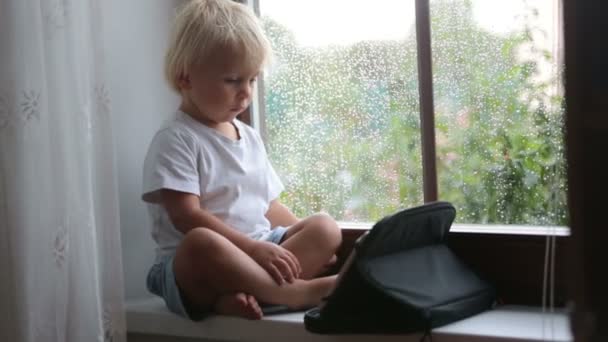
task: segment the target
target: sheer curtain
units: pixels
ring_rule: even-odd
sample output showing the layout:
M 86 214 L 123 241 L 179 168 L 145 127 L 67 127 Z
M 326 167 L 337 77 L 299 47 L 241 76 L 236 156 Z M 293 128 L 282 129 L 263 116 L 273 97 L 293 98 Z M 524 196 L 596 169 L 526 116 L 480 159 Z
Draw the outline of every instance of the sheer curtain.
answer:
M 110 117 L 111 113 L 110 93 L 104 82 L 104 69 L 100 1 L 92 0 L 0 0 L 0 341 L 125 341 L 125 329 L 117 188 Z

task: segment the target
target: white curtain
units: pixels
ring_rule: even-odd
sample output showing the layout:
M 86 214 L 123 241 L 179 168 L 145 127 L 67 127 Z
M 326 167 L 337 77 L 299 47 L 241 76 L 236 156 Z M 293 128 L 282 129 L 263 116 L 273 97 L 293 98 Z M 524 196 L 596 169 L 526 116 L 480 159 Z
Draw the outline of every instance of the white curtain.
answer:
M 0 0 L 0 341 L 20 342 L 63 341 L 85 342 L 94 341 L 125 341 L 125 328 L 117 188 L 111 127 L 111 94 L 104 82 L 104 68 L 100 0 Z

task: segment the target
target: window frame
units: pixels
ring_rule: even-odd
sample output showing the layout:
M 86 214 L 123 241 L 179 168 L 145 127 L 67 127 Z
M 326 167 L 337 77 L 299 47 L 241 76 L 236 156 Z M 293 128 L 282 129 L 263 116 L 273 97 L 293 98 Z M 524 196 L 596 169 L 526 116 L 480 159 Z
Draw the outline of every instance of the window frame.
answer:
M 566 282 L 564 268 L 566 255 L 562 246 L 569 244 L 570 228 L 561 226 L 546 227 L 540 226 L 509 225 L 454 224 L 449 234 L 448 243 L 452 250 L 466 263 L 472 266 L 484 277 L 496 285 L 500 301 L 507 304 L 542 305 L 542 287 L 546 253 L 550 247 L 555 256 L 555 286 L 552 294 L 558 307 L 566 305 Z M 430 16 L 430 0 L 415 0 L 415 25 L 416 29 L 421 135 L 421 143 L 424 203 L 439 200 L 436 161 L 435 125 Z M 264 116 L 265 100 L 263 92 L 264 86 L 264 77 L 260 74 L 255 90 L 253 103 L 239 118 L 259 131 L 264 141 L 267 141 L 267 131 Z M 370 223 L 339 222 L 343 235 L 343 243 L 338 253 L 338 262 L 330 273 L 336 273 L 352 249 L 357 238 L 372 227 Z M 562 0 L 558 0 L 558 8 L 559 42 L 563 42 L 563 19 Z M 240 2 L 250 6 L 256 14 L 260 17 L 260 0 L 240 0 Z M 561 52 L 557 57 L 559 62 L 563 58 Z

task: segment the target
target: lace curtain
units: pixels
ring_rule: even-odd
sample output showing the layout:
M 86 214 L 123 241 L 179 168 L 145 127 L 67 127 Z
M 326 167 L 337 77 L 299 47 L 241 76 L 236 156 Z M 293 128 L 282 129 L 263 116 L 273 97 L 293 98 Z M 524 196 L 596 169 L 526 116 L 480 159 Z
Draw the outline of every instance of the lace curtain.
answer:
M 104 82 L 104 70 L 100 0 L 0 0 L 0 341 L 20 342 L 25 341 L 125 341 L 125 329 L 118 201 L 111 126 L 111 96 Z

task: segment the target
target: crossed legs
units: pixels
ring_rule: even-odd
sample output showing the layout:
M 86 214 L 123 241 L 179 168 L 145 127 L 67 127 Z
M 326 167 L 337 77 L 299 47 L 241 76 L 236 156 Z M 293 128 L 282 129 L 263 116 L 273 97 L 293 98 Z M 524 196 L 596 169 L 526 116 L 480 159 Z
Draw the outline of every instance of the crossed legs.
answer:
M 326 215 L 318 214 L 300 221 L 289 229 L 281 245 L 297 256 L 302 268 L 302 277 L 291 283 L 278 284 L 264 269 L 245 253 L 220 234 L 205 228 L 197 228 L 188 232 L 177 250 L 174 261 L 174 271 L 177 284 L 188 303 L 198 309 L 253 319 L 259 319 L 262 315 L 257 300 L 270 304 L 286 305 L 293 309 L 301 309 L 317 305 L 334 288 L 336 276 L 316 278 L 314 276 L 324 271 L 329 261 L 335 258 L 334 254 L 341 241 L 341 234 L 334 220 Z

